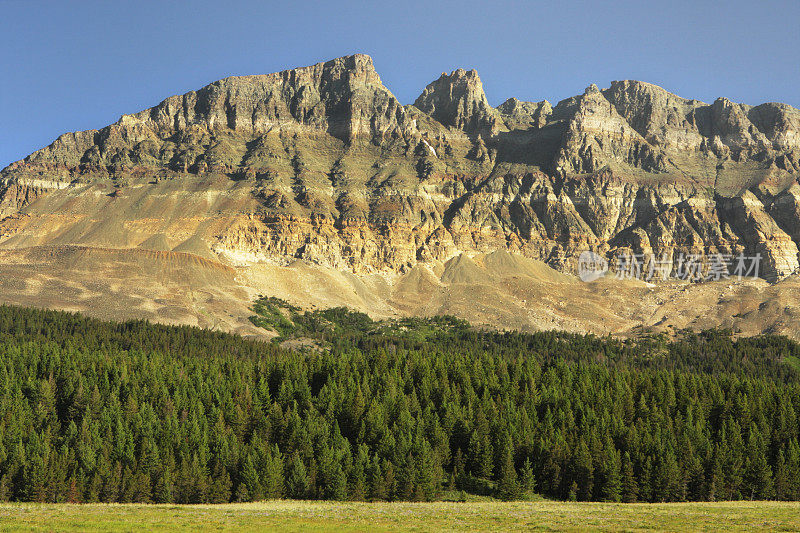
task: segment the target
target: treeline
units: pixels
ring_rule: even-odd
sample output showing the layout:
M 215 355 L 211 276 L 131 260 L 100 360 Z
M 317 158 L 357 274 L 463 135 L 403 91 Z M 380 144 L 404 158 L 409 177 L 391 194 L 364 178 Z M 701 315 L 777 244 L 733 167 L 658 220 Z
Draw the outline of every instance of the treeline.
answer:
M 635 342 L 559 333 L 508 334 L 473 331 L 452 320 L 419 321 L 377 334 L 372 324 L 368 335 L 336 335 L 336 319 L 325 330 L 327 349 L 299 354 L 274 345 L 192 328 L 151 325 L 144 322 L 108 323 L 64 313 L 0 306 L 0 500 L 61 501 L 226 502 L 280 497 L 369 500 L 432 500 L 463 491 L 511 499 L 538 495 L 569 500 L 648 501 L 747 499 L 800 499 L 800 375 L 787 361 L 800 356 L 800 346 L 785 338 L 768 336 L 734 341 L 726 332 L 710 331 L 669 342 L 660 336 Z M 362 317 L 349 318 L 347 324 L 362 324 Z

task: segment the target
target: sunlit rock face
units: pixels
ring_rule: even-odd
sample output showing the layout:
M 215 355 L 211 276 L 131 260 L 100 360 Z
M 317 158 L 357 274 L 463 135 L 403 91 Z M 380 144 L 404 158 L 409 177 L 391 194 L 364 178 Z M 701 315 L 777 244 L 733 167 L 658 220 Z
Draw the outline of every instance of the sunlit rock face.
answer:
M 259 263 L 287 264 L 298 259 L 350 272 L 405 272 L 417 265 L 441 263 L 457 256 L 503 250 L 544 261 L 556 269 L 572 270 L 581 251 L 591 249 L 611 257 L 620 250 L 671 257 L 687 254 L 761 254 L 760 276 L 773 282 L 797 271 L 800 234 L 800 111 L 783 104 L 742 105 L 721 98 L 710 104 L 681 98 L 655 85 L 636 81 L 615 81 L 605 90 L 591 84 L 582 94 L 557 103 L 525 102 L 512 98 L 495 108 L 488 103 L 477 71 L 458 69 L 431 82 L 412 105 L 402 105 L 384 85 L 367 55 L 354 55 L 279 73 L 227 78 L 128 116 L 100 130 L 70 133 L 0 172 L 0 248 L 17 249 L 47 244 L 185 251 L 233 265 Z

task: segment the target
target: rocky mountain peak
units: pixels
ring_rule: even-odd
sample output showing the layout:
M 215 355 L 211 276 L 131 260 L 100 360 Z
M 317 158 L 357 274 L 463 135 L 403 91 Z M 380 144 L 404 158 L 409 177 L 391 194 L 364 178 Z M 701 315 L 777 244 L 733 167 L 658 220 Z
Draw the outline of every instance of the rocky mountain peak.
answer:
M 382 83 L 370 56 L 362 53 L 333 59 L 313 65 L 267 74 L 228 77 L 212 83 L 198 90 L 170 97 L 153 107 L 130 115 L 123 115 L 117 122 L 102 129 L 63 135 L 48 147 L 31 155 L 33 159 L 56 160 L 68 166 L 106 167 L 113 166 L 129 167 L 145 163 L 157 163 L 165 155 L 163 150 L 151 151 L 151 146 L 161 144 L 168 138 L 178 142 L 178 147 L 170 147 L 173 163 L 179 168 L 189 168 L 193 163 L 182 163 L 183 157 L 175 153 L 176 148 L 194 162 L 201 144 L 208 148 L 212 137 L 234 133 L 248 137 L 256 137 L 271 131 L 295 132 L 299 130 L 324 132 L 348 144 L 360 136 L 369 140 L 400 129 L 405 117 L 405 109 Z
M 331 61 L 341 63 L 346 68 L 348 68 L 352 71 L 374 74 L 377 78 L 377 72 L 375 71 L 374 64 L 372 57 L 366 54 L 358 53 L 348 56 L 344 56 Z
M 478 73 L 473 69 L 468 71 L 460 68 L 448 74 L 444 73 L 436 80 L 430 83 L 416 100 L 413 105 L 444 125 L 471 133 L 485 133 L 494 134 L 502 123 L 497 112 L 488 102 Z
M 178 231 L 186 239 L 195 233 L 211 248 L 240 257 L 263 257 L 275 262 L 297 258 L 355 271 L 402 270 L 424 261 L 445 261 L 454 253 L 507 248 L 560 268 L 569 268 L 569 258 L 590 247 L 605 254 L 626 246 L 639 253 L 762 253 L 769 279 L 785 276 L 797 269 L 800 238 L 800 196 L 792 186 L 800 182 L 800 111 L 784 104 L 742 105 L 721 98 L 712 104 L 681 98 L 654 84 L 631 80 L 615 81 L 605 90 L 591 84 L 583 93 L 556 104 L 509 99 L 492 109 L 476 70 L 457 69 L 431 82 L 412 106 L 403 106 L 382 83 L 369 55 L 357 54 L 277 73 L 226 78 L 127 116 L 102 129 L 68 134 L 0 172 L 0 246 L 24 246 L 51 241 L 59 245 L 94 244 L 123 248 Z M 198 187 L 219 188 L 227 200 L 211 205 Z M 52 222 L 71 212 L 70 231 Z M 145 213 L 133 199 L 135 194 L 152 209 Z M 174 202 L 175 212 L 167 218 L 160 213 Z
M 684 147 L 696 147 L 701 141 L 699 127 L 696 120 L 696 109 L 707 104 L 694 100 L 687 100 L 677 96 L 654 84 L 634 80 L 612 81 L 610 88 L 603 91 L 604 96 L 614 105 L 618 113 L 641 135 L 651 144 L 660 145 L 674 143 Z
M 159 127 L 183 129 L 198 123 L 209 128 L 224 127 L 234 130 L 265 132 L 273 128 L 291 128 L 293 123 L 327 131 L 349 143 L 355 135 L 377 133 L 365 124 L 373 115 L 389 115 L 401 107 L 390 91 L 383 86 L 370 55 L 357 54 L 338 58 L 310 66 L 264 75 L 230 77 L 211 84 L 198 91 L 165 100 L 159 106 L 136 115 L 138 119 L 154 121 Z M 375 124 L 375 129 L 386 128 L 388 124 Z
M 541 128 L 545 126 L 547 122 L 547 118 L 552 114 L 552 105 L 546 100 L 538 102 L 530 102 L 522 101 L 512 97 L 503 102 L 497 109 L 501 115 L 507 127 L 512 130 L 516 129 Z
M 583 94 L 586 96 L 593 94 L 600 93 L 600 90 L 596 84 L 592 83 L 585 89 Z

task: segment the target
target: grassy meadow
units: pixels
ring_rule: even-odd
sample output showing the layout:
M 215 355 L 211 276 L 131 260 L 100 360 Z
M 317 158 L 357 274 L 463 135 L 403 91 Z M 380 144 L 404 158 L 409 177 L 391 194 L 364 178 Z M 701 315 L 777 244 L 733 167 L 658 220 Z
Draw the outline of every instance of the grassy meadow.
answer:
M 211 531 L 215 530 L 258 531 L 436 531 L 511 531 L 515 530 L 556 531 L 571 530 L 646 531 L 796 531 L 800 530 L 800 502 L 754 502 L 627 504 L 542 502 L 398 503 L 355 503 L 279 500 L 255 503 L 212 505 L 73 504 L 0 504 L 0 531 Z

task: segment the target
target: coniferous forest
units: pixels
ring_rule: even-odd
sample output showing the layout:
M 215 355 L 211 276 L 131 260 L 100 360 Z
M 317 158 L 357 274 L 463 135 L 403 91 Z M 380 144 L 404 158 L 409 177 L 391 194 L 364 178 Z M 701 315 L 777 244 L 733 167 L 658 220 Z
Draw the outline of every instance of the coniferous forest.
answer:
M 153 325 L 145 322 L 109 323 L 72 314 L 1 306 L 0 311 L 0 499 L 29 501 L 222 502 L 279 498 L 377 500 L 427 500 L 468 493 L 507 499 L 531 498 L 533 494 L 564 500 L 649 501 L 756 499 L 800 499 L 800 345 L 780 336 L 735 339 L 726 331 L 687 332 L 672 340 L 654 336 L 633 341 L 549 332 L 531 334 L 478 331 L 453 318 L 410 319 L 385 325 L 341 309 L 282 318 L 283 335 L 299 330 L 317 343 L 311 348 L 293 352 L 277 345 L 194 328 Z

